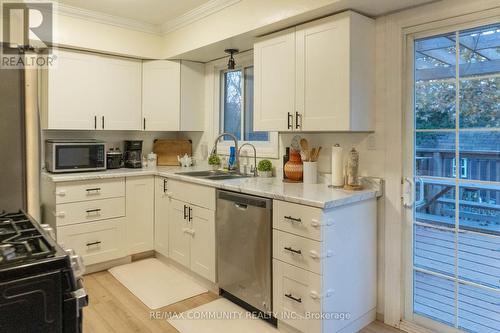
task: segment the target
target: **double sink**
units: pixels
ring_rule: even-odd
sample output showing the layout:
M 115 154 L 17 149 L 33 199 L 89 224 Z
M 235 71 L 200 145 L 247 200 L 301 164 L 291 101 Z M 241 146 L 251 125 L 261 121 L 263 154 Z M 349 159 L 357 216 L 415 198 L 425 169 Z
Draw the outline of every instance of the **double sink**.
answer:
M 205 171 L 199 171 L 181 172 L 175 173 L 177 174 L 187 176 L 212 180 L 220 180 L 237 179 L 251 177 L 250 175 L 241 174 L 241 173 L 225 171 L 221 170 L 207 170 Z

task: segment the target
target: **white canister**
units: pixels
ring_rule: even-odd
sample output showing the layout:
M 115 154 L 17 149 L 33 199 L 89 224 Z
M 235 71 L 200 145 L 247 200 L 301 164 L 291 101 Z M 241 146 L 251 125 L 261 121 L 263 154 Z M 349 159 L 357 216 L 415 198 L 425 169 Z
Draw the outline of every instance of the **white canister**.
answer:
M 317 162 L 312 162 L 304 161 L 303 164 L 303 183 L 308 184 L 316 184 L 317 182 Z
M 331 165 L 332 179 L 332 186 L 339 187 L 344 185 L 344 177 L 343 154 L 343 150 L 338 143 L 332 147 Z
M 156 154 L 152 152 L 147 155 L 147 167 L 150 169 L 155 168 L 157 165 L 157 154 Z

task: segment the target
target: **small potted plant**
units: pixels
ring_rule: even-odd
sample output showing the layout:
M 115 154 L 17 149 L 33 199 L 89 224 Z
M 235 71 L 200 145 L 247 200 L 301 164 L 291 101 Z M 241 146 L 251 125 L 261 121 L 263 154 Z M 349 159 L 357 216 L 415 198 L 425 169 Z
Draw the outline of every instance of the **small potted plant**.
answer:
M 220 168 L 221 161 L 220 160 L 219 156 L 216 154 L 211 154 L 208 160 L 208 164 L 210 165 L 213 170 L 216 170 Z
M 272 163 L 268 160 L 261 160 L 258 164 L 257 170 L 260 177 L 272 177 Z

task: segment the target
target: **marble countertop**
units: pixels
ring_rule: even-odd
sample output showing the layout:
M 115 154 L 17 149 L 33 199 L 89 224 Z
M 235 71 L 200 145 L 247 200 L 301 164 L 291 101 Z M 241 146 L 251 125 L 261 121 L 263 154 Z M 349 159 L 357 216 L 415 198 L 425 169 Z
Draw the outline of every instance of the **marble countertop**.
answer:
M 90 180 L 142 176 L 152 175 L 161 176 L 202 185 L 243 193 L 301 204 L 326 209 L 332 208 L 374 198 L 381 190 L 376 185 L 360 191 L 351 191 L 329 188 L 327 184 L 284 183 L 281 178 L 276 177 L 270 178 L 253 177 L 225 180 L 212 180 L 183 175 L 178 173 L 182 172 L 206 170 L 209 168 L 206 165 L 202 166 L 183 168 L 175 166 L 138 169 L 118 169 L 95 172 L 56 174 L 52 174 L 44 172 L 41 175 L 53 182 L 60 182 Z

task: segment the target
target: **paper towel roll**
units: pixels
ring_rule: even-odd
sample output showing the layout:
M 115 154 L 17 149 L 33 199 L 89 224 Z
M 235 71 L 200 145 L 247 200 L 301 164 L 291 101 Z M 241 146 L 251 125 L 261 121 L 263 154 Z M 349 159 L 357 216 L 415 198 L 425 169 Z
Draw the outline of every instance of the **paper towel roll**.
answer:
M 343 161 L 342 157 L 343 153 L 343 149 L 337 144 L 333 146 L 332 147 L 331 167 L 332 175 L 332 185 L 335 186 L 343 186 L 344 184 L 343 169 Z

